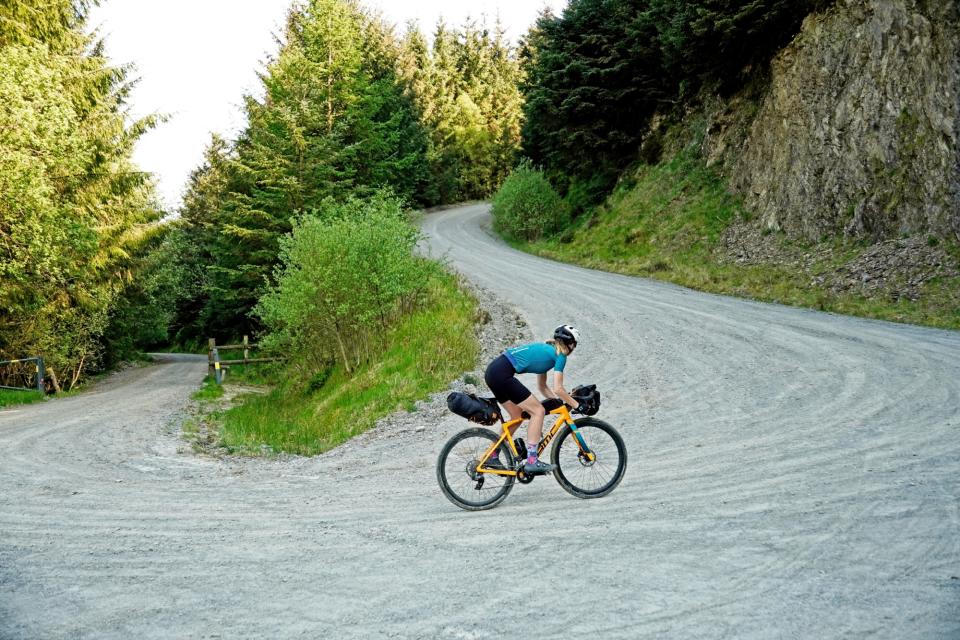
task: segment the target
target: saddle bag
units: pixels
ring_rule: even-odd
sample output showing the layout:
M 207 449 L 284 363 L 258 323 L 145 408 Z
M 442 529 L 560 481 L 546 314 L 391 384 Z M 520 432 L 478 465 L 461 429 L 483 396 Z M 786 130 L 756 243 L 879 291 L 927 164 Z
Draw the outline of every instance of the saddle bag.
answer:
M 488 426 L 494 424 L 501 419 L 500 408 L 495 398 L 481 398 L 474 394 L 468 394 L 461 392 L 451 392 L 447 398 L 447 405 L 450 411 L 473 422 Z

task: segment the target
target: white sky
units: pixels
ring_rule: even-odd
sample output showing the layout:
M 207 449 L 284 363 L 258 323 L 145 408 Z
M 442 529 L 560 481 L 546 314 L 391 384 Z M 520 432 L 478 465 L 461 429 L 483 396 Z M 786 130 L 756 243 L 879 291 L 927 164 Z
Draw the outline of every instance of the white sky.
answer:
M 240 107 L 243 94 L 260 92 L 257 74 L 267 56 L 276 52 L 274 34 L 279 33 L 291 0 L 104 0 L 91 12 L 89 25 L 105 37 L 107 54 L 117 64 L 134 63 L 139 81 L 130 98 L 132 117 L 153 113 L 167 114 L 170 119 L 142 137 L 133 156 L 142 169 L 155 173 L 162 202 L 170 209 L 178 206 L 189 172 L 199 165 L 211 131 L 232 138 L 244 124 Z M 466 17 L 488 16 L 491 25 L 498 14 L 512 41 L 522 36 L 544 6 L 560 14 L 567 0 L 364 0 L 363 5 L 381 10 L 386 18 L 402 29 L 407 20 L 417 19 L 422 32 L 429 36 L 441 15 L 448 24 L 460 25 Z

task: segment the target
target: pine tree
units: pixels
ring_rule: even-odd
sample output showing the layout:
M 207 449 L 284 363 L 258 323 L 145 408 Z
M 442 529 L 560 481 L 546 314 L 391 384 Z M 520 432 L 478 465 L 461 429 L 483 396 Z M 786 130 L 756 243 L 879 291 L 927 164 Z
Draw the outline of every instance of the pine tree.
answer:
M 561 17 L 543 14 L 527 37 L 524 90 L 526 97 L 523 151 L 533 161 L 550 169 L 555 179 L 598 175 L 604 185 L 610 184 L 618 171 L 634 157 L 645 122 L 669 92 L 664 82 L 655 26 L 651 21 L 647 0 L 612 2 L 605 0 L 579 0 L 571 4 Z
M 155 123 L 155 117 L 128 123 L 124 104 L 129 91 L 128 68 L 111 66 L 102 54 L 102 47 L 84 33 L 85 5 L 55 0 L 39 5 L 12 0 L 0 6 L 0 284 L 0 357 L 39 354 L 70 383 L 96 364 L 102 350 L 101 340 L 116 296 L 130 277 L 133 259 L 130 249 L 147 223 L 159 217 L 150 178 L 131 163 L 134 141 Z
M 314 0 L 290 12 L 280 52 L 261 75 L 264 91 L 263 99 L 246 98 L 248 125 L 235 144 L 228 162 L 226 191 L 215 217 L 218 232 L 212 246 L 202 324 L 215 337 L 248 332 L 256 329 L 248 315 L 273 272 L 277 259 L 280 238 L 289 232 L 296 217 L 324 208 L 326 200 L 341 201 L 388 188 L 412 205 L 431 201 L 431 180 L 427 168 L 428 141 L 398 72 L 400 50 L 391 30 L 378 17 L 364 14 L 353 0 Z
M 423 36 L 409 28 L 403 42 L 402 74 L 417 105 L 417 110 L 430 136 L 429 161 L 441 202 L 488 197 L 501 183 L 515 158 L 519 143 L 522 98 L 517 85 L 519 65 L 498 23 L 493 37 L 486 27 L 468 19 L 461 30 L 452 29 L 440 21 L 434 33 L 432 50 L 428 54 Z
M 537 164 L 544 166 L 555 183 L 574 195 L 567 198 L 593 200 L 604 194 L 627 164 L 636 161 L 640 137 L 654 111 L 680 108 L 704 86 L 726 92 L 736 89 L 745 80 L 742 70 L 769 58 L 772 52 L 787 42 L 808 12 L 828 4 L 830 0 L 572 0 L 562 16 L 543 13 L 527 36 L 523 51 L 523 91 L 525 98 L 522 151 Z

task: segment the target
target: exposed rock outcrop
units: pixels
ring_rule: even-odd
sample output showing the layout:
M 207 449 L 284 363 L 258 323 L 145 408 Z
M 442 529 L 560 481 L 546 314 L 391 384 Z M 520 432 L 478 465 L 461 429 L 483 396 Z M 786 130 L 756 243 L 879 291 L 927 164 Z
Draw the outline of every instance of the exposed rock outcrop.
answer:
M 753 224 L 736 224 L 727 229 L 722 238 L 718 258 L 720 262 L 744 265 L 774 265 L 787 268 L 809 280 L 811 286 L 839 294 L 849 293 L 869 298 L 882 298 L 893 301 L 904 299 L 916 301 L 922 297 L 924 285 L 934 280 L 960 278 L 960 267 L 950 255 L 928 237 L 916 235 L 908 238 L 891 239 L 872 244 L 851 260 L 834 265 L 835 251 L 832 244 L 801 246 L 767 236 Z
M 702 151 L 710 164 L 722 171 L 765 227 L 810 240 L 841 234 L 881 239 L 919 232 L 960 239 L 960 4 L 951 0 L 838 0 L 830 9 L 807 17 L 798 36 L 771 62 L 770 81 L 759 102 L 745 110 L 752 100 L 738 96 L 713 113 Z

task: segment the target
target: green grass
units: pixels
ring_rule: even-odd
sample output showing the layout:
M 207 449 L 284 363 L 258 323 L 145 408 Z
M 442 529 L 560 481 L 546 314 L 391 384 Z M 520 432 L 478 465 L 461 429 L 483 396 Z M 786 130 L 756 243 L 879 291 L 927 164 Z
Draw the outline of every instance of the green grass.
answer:
M 285 380 L 267 394 L 247 395 L 242 404 L 224 412 L 220 442 L 230 451 L 243 454 L 260 454 L 265 446 L 271 451 L 310 455 L 321 453 L 372 427 L 379 418 L 398 410 L 413 410 L 415 402 L 444 387 L 465 370 L 473 367 L 477 356 L 477 346 L 474 336 L 475 303 L 457 287 L 455 278 L 444 275 L 431 284 L 431 303 L 403 319 L 387 338 L 388 348 L 377 361 L 363 366 L 348 376 L 340 366 L 334 367 L 322 378 L 311 380 Z
M 664 280 L 699 290 L 865 317 L 954 329 L 960 328 L 960 278 L 943 279 L 925 284 L 920 301 L 833 293 L 825 287 L 812 284 L 810 274 L 786 266 L 722 264 L 717 260 L 720 236 L 730 224 L 748 215 L 739 199 L 728 193 L 724 182 L 695 159 L 683 156 L 639 170 L 630 186 L 621 188 L 594 212 L 557 237 L 533 243 L 511 242 L 515 247 L 545 257 L 597 269 Z M 813 268 L 815 272 L 828 270 L 854 259 L 868 247 L 839 241 L 817 246 L 827 256 Z M 960 247 L 944 244 L 940 245 L 955 258 L 960 257 Z M 769 242 L 791 242 L 773 233 Z
M 213 400 L 221 397 L 224 393 L 223 387 L 217 384 L 212 376 L 209 375 L 204 378 L 202 387 L 197 391 L 192 394 L 192 398 L 196 400 Z
M 45 394 L 39 391 L 33 390 L 16 390 L 0 389 L 0 407 L 4 407 L 23 404 L 28 404 L 38 402 L 45 399 Z
M 225 379 L 228 384 L 267 385 L 273 385 L 283 378 L 283 363 L 278 361 L 273 363 L 257 363 L 244 365 L 240 364 L 229 365 L 226 371 Z M 257 357 L 252 352 L 250 357 Z

